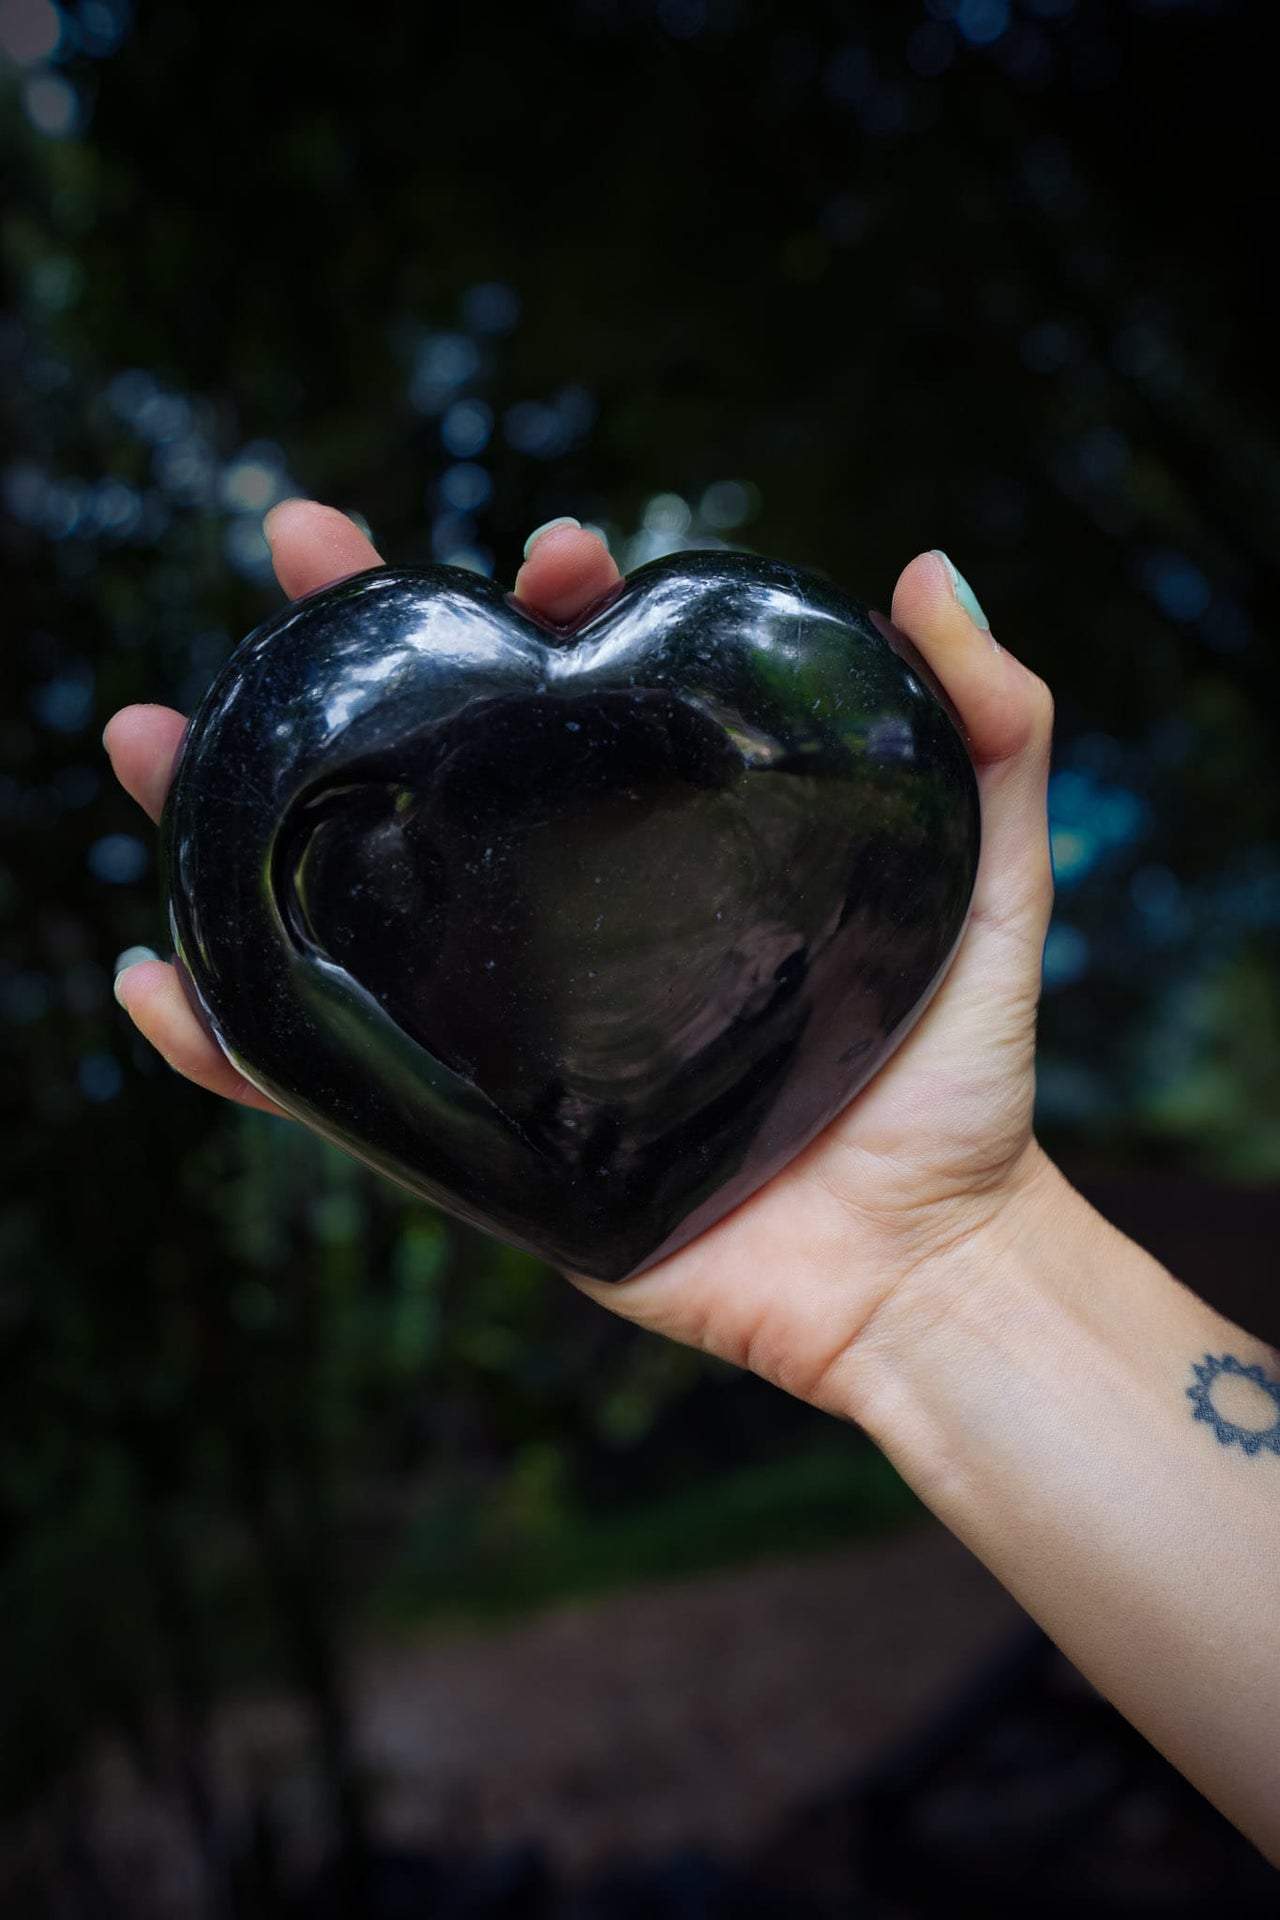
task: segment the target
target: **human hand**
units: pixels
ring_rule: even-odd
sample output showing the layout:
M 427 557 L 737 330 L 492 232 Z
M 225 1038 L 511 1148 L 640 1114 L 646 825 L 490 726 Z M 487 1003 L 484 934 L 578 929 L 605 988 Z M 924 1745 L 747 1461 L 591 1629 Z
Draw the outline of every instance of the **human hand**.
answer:
M 636 1279 L 613 1287 L 578 1279 L 582 1289 L 631 1320 L 746 1366 L 801 1397 L 847 1414 L 851 1400 L 844 1364 L 881 1305 L 904 1281 L 976 1236 L 1035 1184 L 1044 1166 L 1031 1133 L 1034 1035 L 1042 947 L 1052 894 L 1044 802 L 1051 729 L 1048 691 L 972 621 L 956 597 L 950 568 L 939 556 L 925 553 L 904 570 L 893 598 L 893 618 L 946 689 L 969 737 L 983 803 L 983 848 L 968 930 L 944 984 L 911 1036 L 846 1112 L 767 1186 L 680 1252 Z M 131 967 L 118 985 L 119 998 L 142 1032 L 181 1073 L 211 1090 L 270 1111 L 279 1111 L 238 1073 L 197 1021 L 173 969 L 157 961 Z M 345 517 L 312 503 L 289 502 L 270 516 L 268 530 L 280 584 L 292 595 L 309 593 L 380 561 L 370 544 Z M 597 537 L 565 524 L 538 539 L 516 582 L 518 597 L 559 623 L 568 622 L 617 582 L 617 571 Z M 155 707 L 134 707 L 114 717 L 105 737 L 118 776 L 154 819 L 159 817 L 185 723 L 180 715 Z

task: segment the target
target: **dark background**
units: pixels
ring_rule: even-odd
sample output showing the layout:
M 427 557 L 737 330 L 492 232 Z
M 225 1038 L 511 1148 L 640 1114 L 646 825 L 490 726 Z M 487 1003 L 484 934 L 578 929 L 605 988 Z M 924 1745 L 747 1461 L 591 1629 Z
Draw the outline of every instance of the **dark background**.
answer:
M 390 560 L 452 559 L 511 580 L 529 527 L 562 512 L 604 527 L 621 562 L 723 541 L 821 569 L 880 608 L 915 551 L 943 546 L 971 579 L 1000 637 L 1053 685 L 1061 714 L 1051 801 L 1059 897 L 1047 951 L 1039 1126 L 1069 1170 L 1202 1290 L 1259 1333 L 1280 1339 L 1280 1304 L 1266 1289 L 1280 1159 L 1280 871 L 1273 622 L 1280 473 L 1275 326 L 1274 9 L 1208 0 L 1006 0 L 750 5 L 743 0 L 595 0 L 507 10 L 452 5 L 129 7 L 126 0 L 0 0 L 4 577 L 0 997 L 11 1061 L 0 1256 L 0 1783 L 9 1913 L 281 1913 L 290 1898 L 263 1833 L 309 1824 L 336 1848 L 327 1912 L 534 1911 L 531 1893 L 390 1906 L 374 1887 L 379 1797 L 352 1755 L 352 1651 L 447 1616 L 475 1623 L 569 1595 L 851 1540 L 917 1520 L 916 1504 L 865 1443 L 727 1371 L 615 1325 L 530 1261 L 429 1213 L 299 1131 L 216 1106 L 135 1041 L 110 992 L 116 955 L 164 939 L 150 831 L 108 779 L 98 733 L 118 705 L 153 698 L 190 709 L 235 641 L 276 606 L 259 520 L 275 499 L 306 492 L 363 515 Z M 167 1907 L 112 1882 L 86 1754 L 102 1732 L 180 1810 L 192 1853 L 188 1892 Z M 210 1755 L 214 1711 L 227 1689 L 286 1688 L 305 1706 L 314 1801 L 226 1805 Z M 635 1912 L 725 1912 L 712 1867 L 681 1882 Z M 1120 1911 L 1182 1912 L 1173 1893 Z

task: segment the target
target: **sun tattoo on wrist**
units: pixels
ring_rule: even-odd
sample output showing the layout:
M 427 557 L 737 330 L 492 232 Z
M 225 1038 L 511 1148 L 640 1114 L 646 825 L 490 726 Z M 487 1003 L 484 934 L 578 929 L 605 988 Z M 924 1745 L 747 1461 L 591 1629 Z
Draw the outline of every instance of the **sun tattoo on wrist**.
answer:
M 1194 1419 L 1212 1424 L 1219 1443 L 1226 1447 L 1237 1443 L 1247 1455 L 1253 1455 L 1266 1448 L 1280 1456 L 1280 1385 L 1268 1378 L 1259 1364 L 1246 1365 L 1231 1355 L 1216 1357 L 1206 1354 L 1202 1363 L 1192 1363 L 1197 1384 L 1185 1390 L 1194 1407 Z M 1231 1411 L 1241 1416 L 1248 1424 L 1238 1424 L 1228 1416 Z M 1267 1398 L 1271 1404 L 1272 1420 L 1266 1424 Z

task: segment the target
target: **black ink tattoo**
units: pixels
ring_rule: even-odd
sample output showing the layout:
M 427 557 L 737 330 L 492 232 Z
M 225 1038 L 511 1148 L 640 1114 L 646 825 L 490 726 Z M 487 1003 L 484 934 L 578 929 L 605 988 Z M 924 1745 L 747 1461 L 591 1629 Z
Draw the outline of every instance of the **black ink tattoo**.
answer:
M 1280 1386 L 1267 1378 L 1259 1364 L 1245 1365 L 1229 1354 L 1218 1359 L 1206 1353 L 1202 1364 L 1192 1364 L 1198 1385 L 1185 1389 L 1195 1408 L 1194 1419 L 1212 1424 L 1219 1443 L 1226 1447 L 1238 1443 L 1247 1455 L 1254 1455 L 1265 1447 L 1280 1456 Z M 1225 1419 L 1212 1402 L 1213 1383 L 1224 1375 L 1247 1379 L 1271 1398 L 1276 1410 L 1276 1419 L 1269 1427 L 1259 1428 L 1242 1427 Z

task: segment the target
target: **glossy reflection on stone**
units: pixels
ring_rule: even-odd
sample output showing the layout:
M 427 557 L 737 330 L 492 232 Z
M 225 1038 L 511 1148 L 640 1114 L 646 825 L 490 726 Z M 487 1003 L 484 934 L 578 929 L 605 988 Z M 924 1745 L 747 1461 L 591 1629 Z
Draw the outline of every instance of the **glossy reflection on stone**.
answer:
M 541 625 L 493 583 L 448 567 L 371 570 L 294 605 L 248 638 L 222 671 L 189 729 L 163 823 L 173 940 L 202 1013 L 237 1066 L 284 1107 L 376 1167 L 467 1219 L 575 1271 L 618 1280 L 676 1248 L 745 1198 L 825 1126 L 900 1042 L 939 981 L 962 930 L 979 854 L 977 783 L 956 727 L 886 624 L 824 581 L 751 556 L 695 553 L 651 563 L 570 634 Z

